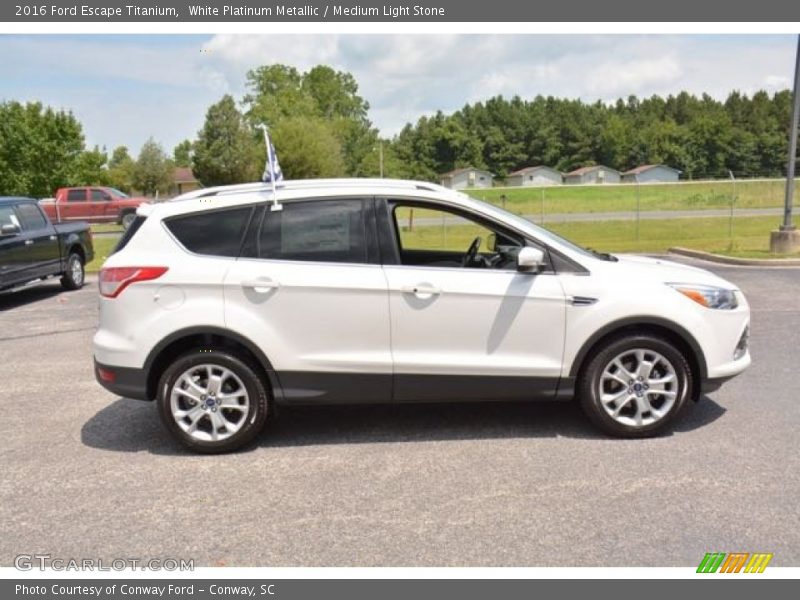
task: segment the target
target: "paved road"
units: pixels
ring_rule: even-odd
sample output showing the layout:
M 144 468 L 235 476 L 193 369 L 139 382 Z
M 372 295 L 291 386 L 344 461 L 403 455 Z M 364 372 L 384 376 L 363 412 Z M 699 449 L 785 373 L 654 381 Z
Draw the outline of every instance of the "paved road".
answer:
M 94 284 L 77 293 L 60 293 L 56 285 L 0 297 L 0 362 L 4 369 L 0 494 L 0 565 L 10 565 L 18 553 L 46 552 L 63 557 L 193 557 L 199 565 L 273 566 L 406 565 L 695 566 L 707 551 L 774 551 L 774 565 L 800 565 L 800 453 L 797 446 L 800 412 L 797 390 L 800 269 L 762 269 L 713 266 L 714 270 L 741 285 L 753 302 L 753 368 L 697 405 L 668 437 L 625 442 L 598 436 L 573 405 L 490 405 L 311 409 L 283 411 L 251 450 L 230 456 L 204 457 L 184 453 L 162 430 L 152 404 L 112 397 L 93 381 L 88 345 L 97 319 Z

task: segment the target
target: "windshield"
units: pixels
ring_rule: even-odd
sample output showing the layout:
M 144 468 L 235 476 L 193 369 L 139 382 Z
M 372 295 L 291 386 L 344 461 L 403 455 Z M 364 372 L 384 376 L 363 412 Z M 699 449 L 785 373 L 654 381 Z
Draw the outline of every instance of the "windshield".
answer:
M 116 196 L 122 198 L 129 198 L 130 196 L 119 190 L 115 188 L 106 188 L 110 191 Z
M 557 245 L 563 246 L 581 255 L 596 258 L 604 256 L 603 254 L 583 247 L 542 227 L 523 217 L 496 206 L 485 201 L 470 197 L 470 199 L 481 203 L 489 212 L 493 213 L 498 217 L 516 224 L 521 229 L 530 231 L 536 238 L 546 243 L 553 242 Z

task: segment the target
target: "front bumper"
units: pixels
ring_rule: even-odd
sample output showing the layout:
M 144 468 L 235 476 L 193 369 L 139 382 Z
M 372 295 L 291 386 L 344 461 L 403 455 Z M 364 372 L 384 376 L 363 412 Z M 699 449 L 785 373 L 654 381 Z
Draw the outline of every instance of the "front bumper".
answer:
M 94 363 L 94 371 L 96 379 L 100 385 L 117 396 L 142 400 L 152 400 L 147 393 L 147 373 L 142 369 L 112 366 L 101 364 L 95 358 Z

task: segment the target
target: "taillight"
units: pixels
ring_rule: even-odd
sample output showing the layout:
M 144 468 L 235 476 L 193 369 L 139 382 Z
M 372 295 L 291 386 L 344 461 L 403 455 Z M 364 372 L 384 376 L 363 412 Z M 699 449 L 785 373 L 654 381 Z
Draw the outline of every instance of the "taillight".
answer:
M 128 286 L 134 283 L 144 281 L 157 279 L 167 271 L 168 267 L 109 267 L 107 268 L 102 268 L 99 275 L 99 290 L 101 295 L 108 298 L 115 298 Z

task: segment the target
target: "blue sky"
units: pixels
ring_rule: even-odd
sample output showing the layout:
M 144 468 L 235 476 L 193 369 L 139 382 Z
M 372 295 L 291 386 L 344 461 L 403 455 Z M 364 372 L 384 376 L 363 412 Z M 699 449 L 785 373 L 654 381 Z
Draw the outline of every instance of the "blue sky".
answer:
M 606 101 L 630 95 L 670 94 L 683 89 L 723 98 L 734 88 L 748 94 L 761 88 L 771 92 L 790 87 L 796 44 L 795 36 L 557 35 L 226 35 L 71 35 L 0 36 L 0 100 L 36 100 L 73 111 L 82 122 L 88 144 L 106 146 L 128 145 L 135 154 L 149 135 L 154 137 L 169 151 L 183 138 L 193 138 L 202 124 L 206 108 L 227 92 L 241 98 L 247 69 L 275 62 L 290 64 L 304 70 L 318 63 L 353 72 L 371 106 L 370 117 L 386 136 L 396 133 L 406 122 L 439 110 L 451 112 L 468 103 L 500 94 L 531 97 L 537 94 Z

